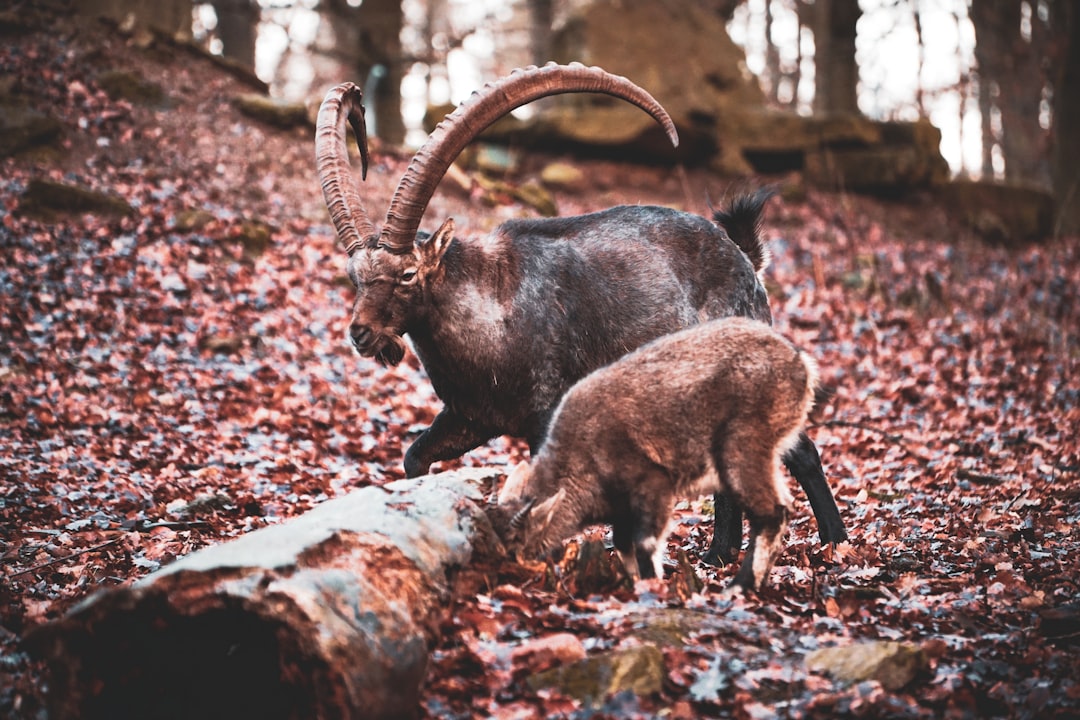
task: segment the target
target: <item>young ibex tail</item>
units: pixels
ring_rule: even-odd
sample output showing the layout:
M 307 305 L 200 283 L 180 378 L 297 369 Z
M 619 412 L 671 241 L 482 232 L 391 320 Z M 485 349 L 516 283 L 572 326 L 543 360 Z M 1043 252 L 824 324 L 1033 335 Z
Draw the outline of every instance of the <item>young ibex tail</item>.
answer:
M 742 317 L 710 321 L 663 337 L 585 377 L 571 388 L 553 416 L 549 439 L 529 466 L 522 463 L 503 487 L 493 519 L 509 547 L 525 556 L 540 556 L 592 523 L 611 523 L 614 543 L 632 577 L 661 576 L 663 552 L 673 505 L 678 497 L 722 490 L 737 502 L 749 517 L 751 537 L 747 554 L 733 581 L 733 588 L 761 589 L 782 546 L 791 499 L 779 468 L 780 456 L 796 442 L 814 401 L 817 375 L 816 363 L 766 324 Z

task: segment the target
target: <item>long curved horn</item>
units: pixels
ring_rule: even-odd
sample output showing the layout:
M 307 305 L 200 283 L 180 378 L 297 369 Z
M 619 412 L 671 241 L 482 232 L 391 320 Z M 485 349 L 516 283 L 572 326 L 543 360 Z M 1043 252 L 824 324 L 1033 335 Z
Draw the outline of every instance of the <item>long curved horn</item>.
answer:
M 351 178 L 346 141 L 346 119 L 353 128 L 362 162 L 362 177 L 366 178 L 368 159 L 366 128 L 360 88 L 352 83 L 344 83 L 333 88 L 326 94 L 318 113 L 315 145 L 317 170 L 326 203 L 335 229 L 348 254 L 352 255 L 357 248 L 374 245 L 378 234 L 369 218 Z
M 526 501 L 525 505 L 512 516 L 509 522 L 509 528 L 516 530 L 520 530 L 523 526 L 529 514 L 536 503 L 535 499 L 531 498 Z
M 513 71 L 510 75 L 486 85 L 467 100 L 439 124 L 411 161 L 394 194 L 378 244 L 393 252 L 406 252 L 412 247 L 423 214 L 437 185 L 450 165 L 469 142 L 494 122 L 514 109 L 535 100 L 555 94 L 593 92 L 607 94 L 626 100 L 647 112 L 663 126 L 673 145 L 678 146 L 678 137 L 673 121 L 659 103 L 647 92 L 623 77 L 611 74 L 597 67 L 587 67 L 579 63 L 561 65 L 551 62 L 542 67 L 533 66 Z

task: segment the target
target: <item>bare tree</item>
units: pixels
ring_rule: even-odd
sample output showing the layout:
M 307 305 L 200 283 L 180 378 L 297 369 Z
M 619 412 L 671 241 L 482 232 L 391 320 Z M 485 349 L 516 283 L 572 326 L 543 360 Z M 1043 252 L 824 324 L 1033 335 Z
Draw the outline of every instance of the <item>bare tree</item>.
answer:
M 1056 28 L 1053 46 L 1056 71 L 1052 76 L 1053 108 L 1052 129 L 1053 185 L 1058 214 L 1055 231 L 1060 234 L 1080 234 L 1080 91 L 1080 8 L 1070 0 L 1057 0 L 1049 5 L 1051 27 Z
M 1006 179 L 1013 182 L 1026 182 L 1049 187 L 1049 166 L 1047 153 L 1048 131 L 1039 123 L 1046 82 L 1043 67 L 1048 41 L 1048 26 L 1027 0 L 972 0 L 971 17 L 976 33 L 976 57 L 979 75 L 980 110 L 983 114 L 984 174 L 988 171 L 994 144 L 998 146 L 1004 159 Z
M 400 0 L 366 0 L 356 8 L 345 0 L 321 0 L 320 9 L 334 36 L 332 51 L 348 66 L 354 67 L 357 75 L 365 84 L 365 99 L 374 102 L 374 113 L 368 116 L 369 127 L 374 124 L 375 134 L 390 144 L 403 143 L 405 131 L 401 110 L 401 84 L 405 71 L 401 38 L 404 21 Z
M 530 37 L 531 51 L 534 64 L 541 65 L 552 59 L 550 43 L 551 35 L 555 14 L 555 0 L 528 0 L 528 6 L 530 17 Z
M 253 0 L 215 0 L 212 4 L 218 19 L 217 34 L 222 44 L 222 52 L 223 56 L 237 61 L 253 69 L 255 61 L 255 47 L 258 24 L 260 19 L 260 11 L 257 3 Z
M 857 89 L 859 75 L 855 55 L 856 25 L 862 13 L 857 0 L 818 0 L 814 3 L 812 28 L 814 33 L 816 74 L 814 112 L 825 114 L 841 113 L 846 114 L 858 114 Z

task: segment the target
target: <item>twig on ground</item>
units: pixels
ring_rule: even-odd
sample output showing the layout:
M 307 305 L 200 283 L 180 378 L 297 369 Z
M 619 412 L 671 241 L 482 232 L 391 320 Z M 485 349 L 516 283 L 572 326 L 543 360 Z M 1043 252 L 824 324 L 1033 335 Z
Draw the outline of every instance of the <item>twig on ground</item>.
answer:
M 812 426 L 838 427 L 844 427 L 862 430 L 882 435 L 885 439 L 891 442 L 902 442 L 905 438 L 901 435 L 894 434 L 882 429 L 867 424 L 848 421 L 836 420 L 829 420 L 822 422 L 813 424 Z
M 100 550 L 119 541 L 123 538 L 123 533 L 112 539 L 96 545 L 76 550 L 69 554 L 61 557 L 56 557 L 41 564 L 12 573 L 9 577 L 14 577 L 25 574 L 32 573 L 81 555 Z

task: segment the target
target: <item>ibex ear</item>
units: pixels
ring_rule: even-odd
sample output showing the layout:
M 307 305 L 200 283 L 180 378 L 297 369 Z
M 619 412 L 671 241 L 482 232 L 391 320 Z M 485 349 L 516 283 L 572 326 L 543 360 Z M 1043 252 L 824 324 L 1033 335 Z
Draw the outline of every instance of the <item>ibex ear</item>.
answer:
M 449 246 L 453 236 L 455 228 L 453 218 L 447 218 L 434 234 L 427 238 L 416 243 L 422 264 L 428 269 L 436 267 Z
M 528 462 L 522 460 L 509 475 L 498 495 L 498 504 L 503 505 L 523 499 L 531 476 L 531 468 Z
M 535 536 L 543 533 L 550 524 L 566 499 L 566 492 L 565 488 L 561 488 L 557 493 L 533 508 L 530 514 L 530 524 L 534 531 Z

